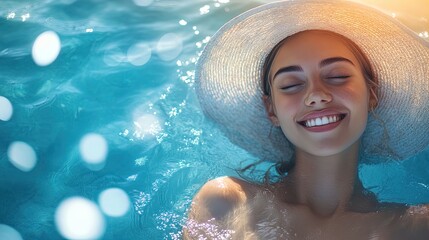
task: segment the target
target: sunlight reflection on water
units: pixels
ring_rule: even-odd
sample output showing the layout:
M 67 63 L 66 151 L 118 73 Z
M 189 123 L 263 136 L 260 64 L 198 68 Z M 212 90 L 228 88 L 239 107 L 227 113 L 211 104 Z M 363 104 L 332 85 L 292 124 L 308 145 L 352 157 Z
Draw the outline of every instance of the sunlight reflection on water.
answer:
M 256 5 L 255 1 L 223 0 L 211 1 L 162 1 L 144 0 L 99 2 L 70 0 L 54 1 L 46 0 L 36 4 L 29 1 L 5 1 L 1 14 L 12 30 L 27 27 L 12 40 L 5 36 L 0 43 L 0 57 L 7 57 L 2 72 L 5 83 L 0 88 L 0 124 L 7 124 L 2 130 L 3 149 L 8 150 L 4 176 L 17 182 L 3 187 L 10 190 L 1 195 L 6 207 L 1 208 L 0 221 L 9 221 L 0 225 L 0 237 L 9 234 L 11 239 L 21 239 L 20 233 L 30 239 L 49 239 L 42 232 L 55 233 L 55 228 L 64 238 L 114 238 L 115 234 L 127 232 L 127 237 L 146 236 L 150 239 L 180 239 L 187 208 L 199 187 L 208 179 L 227 172 L 238 156 L 248 158 L 205 122 L 193 92 L 195 77 L 194 67 L 201 51 L 217 28 L 230 18 Z M 428 39 L 428 2 L 423 0 L 401 1 L 364 1 L 384 8 L 397 19 L 409 25 L 424 39 Z M 403 187 L 400 181 L 408 176 L 399 171 L 389 171 L 396 186 L 385 191 L 393 199 Z M 52 214 L 52 208 L 56 209 L 55 222 L 52 215 L 45 221 L 35 218 L 32 210 L 43 211 L 44 215 Z M 369 180 L 371 184 L 379 184 L 379 168 L 368 167 L 367 172 L 375 176 Z M 28 193 L 31 200 L 16 208 L 29 210 L 15 211 L 15 204 L 24 202 L 27 188 L 37 189 Z M 427 191 L 427 184 L 417 179 L 412 185 Z M 42 231 L 38 227 L 28 228 L 24 219 L 38 222 Z M 54 175 L 50 181 L 34 181 L 32 174 L 39 174 L 36 180 Z M 41 126 L 47 126 L 39 137 L 31 134 Z M 76 174 L 73 167 L 83 163 L 84 167 Z M 104 174 L 114 175 L 114 181 L 105 180 Z M 40 139 L 52 144 L 48 146 L 38 145 Z M 26 141 L 32 135 L 36 141 Z M 69 147 L 75 150 L 79 145 L 76 155 Z M 76 179 L 83 174 L 84 180 Z M 257 3 L 274 2 L 264 0 Z M 110 222 L 112 216 L 117 222 Z M 14 140 L 23 137 L 22 141 Z

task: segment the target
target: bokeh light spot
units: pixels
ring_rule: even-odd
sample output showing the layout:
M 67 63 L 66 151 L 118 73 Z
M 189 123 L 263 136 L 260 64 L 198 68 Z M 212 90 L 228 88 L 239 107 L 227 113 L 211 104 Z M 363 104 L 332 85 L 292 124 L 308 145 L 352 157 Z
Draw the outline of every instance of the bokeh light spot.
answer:
M 419 35 L 420 37 L 425 38 L 429 38 L 429 32 L 427 31 L 423 31 L 425 32 L 420 32 Z
M 152 52 L 150 47 L 147 44 L 143 43 L 139 43 L 134 45 L 133 45 L 128 49 L 127 54 L 127 58 L 130 63 L 136 66 L 140 66 L 146 64 L 149 60 L 151 57 Z
M 30 19 L 30 14 L 28 13 L 21 15 L 21 18 L 24 23 L 29 17 Z
M 174 59 L 179 56 L 179 55 L 182 51 L 183 47 L 182 39 L 177 35 L 173 33 L 167 33 L 158 41 L 156 49 L 159 56 L 162 60 L 166 61 L 170 61 Z
M 133 0 L 136 5 L 139 6 L 148 6 L 152 4 L 153 2 L 153 0 Z
M 206 5 L 200 8 L 200 14 L 203 15 L 208 14 L 210 11 L 210 6 L 208 5 Z
M 23 239 L 20 233 L 13 228 L 7 225 L 1 224 L 0 225 L 0 239 L 15 240 L 21 240 Z
M 89 164 L 94 164 L 96 165 L 103 164 L 106 158 L 108 151 L 108 146 L 107 142 L 104 137 L 98 134 L 93 133 L 89 133 L 82 138 L 79 145 L 80 153 L 84 161 Z
M 16 13 L 14 12 L 10 12 L 7 16 L 8 21 L 10 19 L 14 19 L 16 15 Z
M 130 201 L 128 196 L 122 189 L 116 188 L 111 188 L 102 192 L 99 196 L 99 197 L 98 201 L 101 209 L 106 215 L 114 217 L 120 217 L 126 214 L 128 211 L 130 207 Z
M 134 125 L 136 126 L 136 133 L 137 137 L 142 138 L 149 135 L 150 136 L 154 136 L 160 132 L 162 131 L 160 120 L 155 116 L 151 114 L 146 114 L 139 117 L 134 121 Z
M 0 120 L 4 121 L 8 121 L 12 117 L 13 111 L 13 107 L 10 101 L 6 98 L 2 96 L 0 96 Z
M 87 199 L 80 197 L 72 197 L 63 201 L 56 210 L 55 215 L 55 222 L 58 230 L 63 237 L 70 239 L 96 239 L 101 238 L 105 230 L 105 221 L 101 213 L 96 204 Z
M 32 56 L 35 63 L 40 66 L 46 66 L 50 64 L 55 61 L 59 54 L 61 49 L 61 44 L 60 39 L 56 33 L 52 31 L 46 31 L 38 36 L 35 41 L 32 48 Z
M 37 162 L 37 157 L 35 152 L 31 146 L 24 142 L 18 141 L 17 141 L 10 144 L 8 150 L 8 156 L 9 160 L 14 166 L 22 171 L 27 172 L 32 170 L 35 166 Z

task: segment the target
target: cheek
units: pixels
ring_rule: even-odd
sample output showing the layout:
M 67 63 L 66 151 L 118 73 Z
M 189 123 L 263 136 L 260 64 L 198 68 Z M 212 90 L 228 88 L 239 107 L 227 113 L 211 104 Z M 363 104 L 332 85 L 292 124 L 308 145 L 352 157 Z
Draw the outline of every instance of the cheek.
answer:
M 342 92 L 338 97 L 342 99 L 347 108 L 351 111 L 351 126 L 354 126 L 356 131 L 363 132 L 366 126 L 369 108 L 369 92 L 365 86 L 357 86 L 356 88 L 349 91 Z
M 277 117 L 280 121 L 284 121 L 287 119 L 294 119 L 294 117 L 299 110 L 299 108 L 302 104 L 300 99 L 292 97 L 279 96 L 281 97 L 276 97 L 274 100 L 275 105 L 275 110 Z
M 299 134 L 297 132 L 297 127 L 295 126 L 296 122 L 296 118 L 297 114 L 301 111 L 302 101 L 298 97 L 282 96 L 275 99 L 275 109 L 276 115 L 283 133 L 284 133 L 285 137 L 294 144 L 297 143 L 294 141 Z
M 339 97 L 349 104 L 351 108 L 352 108 L 357 111 L 366 111 L 366 113 L 369 109 L 369 91 L 366 85 L 358 85 L 357 87 L 351 88 L 346 91 L 342 92 L 340 92 L 338 97 Z

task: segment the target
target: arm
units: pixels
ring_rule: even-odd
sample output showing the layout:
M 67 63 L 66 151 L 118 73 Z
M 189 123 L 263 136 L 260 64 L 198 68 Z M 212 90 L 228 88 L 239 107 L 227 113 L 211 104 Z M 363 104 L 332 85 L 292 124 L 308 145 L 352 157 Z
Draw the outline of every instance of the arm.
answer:
M 227 177 L 222 177 L 210 181 L 205 184 L 196 195 L 193 200 L 186 225 L 184 227 L 184 239 L 198 239 L 203 236 L 210 238 L 229 238 L 234 231 L 232 224 L 236 210 L 243 206 L 246 200 L 246 196 L 242 188 L 241 182 L 240 180 Z

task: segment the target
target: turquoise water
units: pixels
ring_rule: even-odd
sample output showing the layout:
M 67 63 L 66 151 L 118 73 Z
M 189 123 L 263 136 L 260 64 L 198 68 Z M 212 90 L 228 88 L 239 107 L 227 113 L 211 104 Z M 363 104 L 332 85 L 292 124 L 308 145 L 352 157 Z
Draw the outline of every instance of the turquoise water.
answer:
M 1 1 L 0 6 L 0 95 L 9 101 L 13 111 L 10 119 L 0 119 L 0 237 L 6 226 L 13 228 L 25 239 L 54 239 L 71 238 L 59 220 L 63 202 L 77 196 L 88 206 L 94 203 L 95 208 L 74 210 L 87 218 L 101 221 L 99 235 L 87 235 L 105 239 L 180 239 L 182 226 L 193 195 L 209 179 L 223 175 L 236 175 L 233 169 L 239 166 L 241 161 L 250 162 L 256 160 L 241 149 L 233 145 L 203 116 L 194 92 L 194 79 L 193 72 L 198 55 L 211 35 L 226 21 L 249 8 L 259 5 L 261 1 L 190 0 L 186 1 L 160 0 L 156 1 L 120 0 L 40 0 L 36 1 Z M 402 162 L 390 162 L 378 165 L 360 166 L 363 182 L 383 200 L 414 204 L 429 202 L 429 149 L 416 157 Z M 32 54 L 36 38 L 46 31 L 53 31 L 59 38 L 61 49 L 58 55 L 46 66 Z M 125 200 L 105 210 L 102 193 L 112 187 L 125 194 Z M 50 47 L 55 48 L 55 38 L 48 38 Z M 0 105 L 0 113 L 7 115 L 5 105 Z

